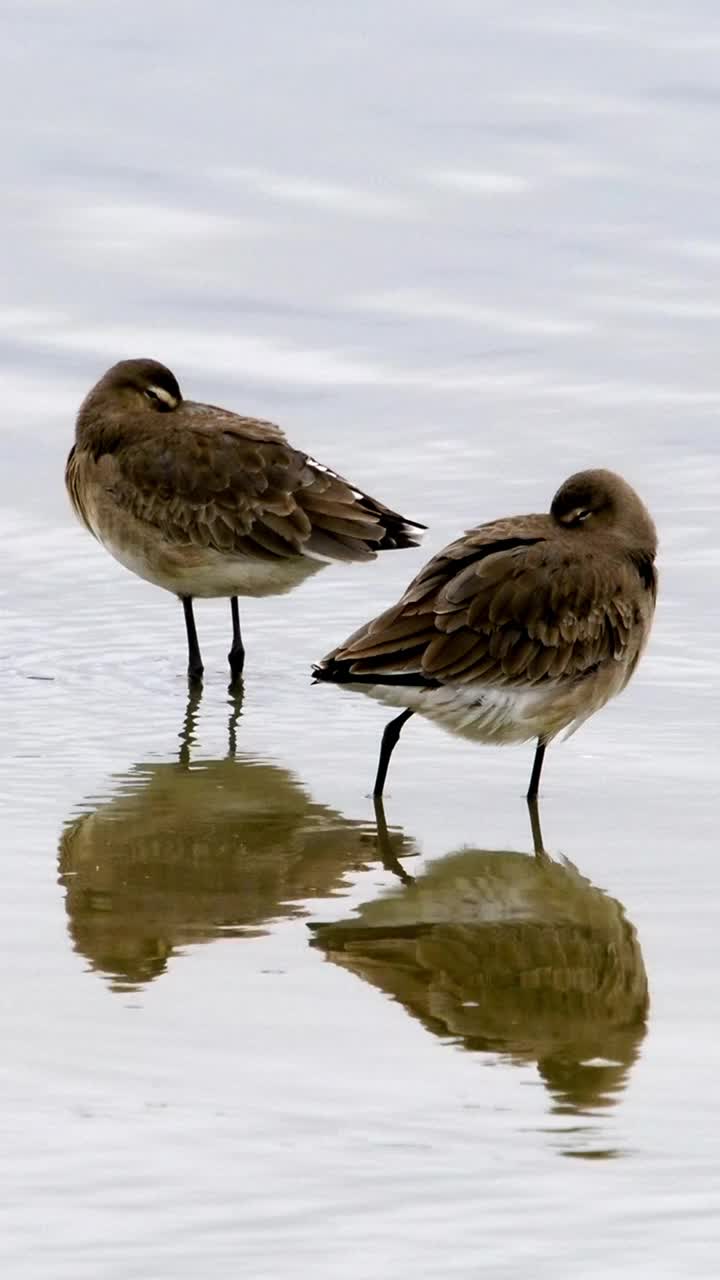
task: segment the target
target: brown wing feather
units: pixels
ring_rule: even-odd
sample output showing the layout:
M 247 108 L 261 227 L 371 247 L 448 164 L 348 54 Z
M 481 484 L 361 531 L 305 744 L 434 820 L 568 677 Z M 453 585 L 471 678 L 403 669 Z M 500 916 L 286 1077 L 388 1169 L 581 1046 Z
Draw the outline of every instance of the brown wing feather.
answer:
M 237 416 L 213 407 L 186 402 L 166 420 L 153 420 L 152 431 L 136 435 L 96 459 L 98 480 L 120 507 L 158 530 L 170 543 L 212 548 L 224 552 L 274 558 L 309 553 L 342 560 L 370 560 L 380 548 L 416 545 L 417 537 L 404 518 L 354 488 L 334 473 L 314 463 L 307 455 L 292 448 L 275 425 Z
M 654 599 L 631 560 L 588 541 L 580 543 L 552 528 L 547 516 L 531 516 L 481 526 L 439 553 L 412 582 L 399 603 L 362 628 L 323 661 L 317 673 L 322 678 L 341 682 L 356 679 L 427 684 L 483 682 L 526 687 L 549 678 L 583 676 L 607 660 L 633 660 L 632 648 L 639 651 L 651 619 Z
M 73 445 L 68 456 L 65 472 L 65 484 L 73 508 L 78 518 L 92 534 L 94 532 L 89 521 L 83 498 L 82 471 L 82 458 L 78 451 L 77 446 Z

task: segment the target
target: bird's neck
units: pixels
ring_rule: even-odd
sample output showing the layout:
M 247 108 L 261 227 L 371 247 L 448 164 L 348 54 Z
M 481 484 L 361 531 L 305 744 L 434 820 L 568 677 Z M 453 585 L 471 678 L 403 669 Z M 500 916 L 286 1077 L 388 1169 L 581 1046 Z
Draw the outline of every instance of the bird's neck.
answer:
M 96 458 L 102 454 L 115 452 L 122 444 L 126 443 L 134 436 L 142 435 L 142 424 L 120 409 L 116 410 L 97 401 L 91 393 L 82 404 L 77 416 L 75 436 L 77 447 L 92 453 Z

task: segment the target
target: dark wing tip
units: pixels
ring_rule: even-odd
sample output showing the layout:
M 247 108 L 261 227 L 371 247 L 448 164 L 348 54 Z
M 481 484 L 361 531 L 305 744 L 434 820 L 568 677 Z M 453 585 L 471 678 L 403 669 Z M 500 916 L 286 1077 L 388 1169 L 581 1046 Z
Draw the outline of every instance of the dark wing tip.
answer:
M 396 673 L 384 671 L 358 673 L 353 670 L 353 662 L 349 659 L 339 659 L 331 656 L 311 668 L 314 682 L 327 682 L 341 685 L 345 684 L 379 686 L 393 686 L 432 689 L 439 687 L 439 681 L 431 677 L 426 677 L 420 672 L 400 672 Z
M 312 666 L 313 683 L 322 682 L 342 683 L 348 677 L 350 663 L 341 663 L 332 658 L 328 658 Z M 344 666 L 347 670 L 346 674 L 341 674 L 341 670 Z
M 422 536 L 428 527 L 423 524 L 407 519 L 393 512 L 387 512 L 383 511 L 380 517 L 380 522 L 384 531 L 382 539 L 372 547 L 377 551 L 396 549 L 407 549 L 420 546 L 422 541 Z

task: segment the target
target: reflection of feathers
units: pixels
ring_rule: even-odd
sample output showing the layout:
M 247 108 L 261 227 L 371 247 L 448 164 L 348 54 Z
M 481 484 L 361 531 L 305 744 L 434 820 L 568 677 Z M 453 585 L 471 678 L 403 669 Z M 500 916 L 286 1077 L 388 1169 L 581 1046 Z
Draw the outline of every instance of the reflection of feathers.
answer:
M 345 819 L 340 814 L 312 801 L 289 773 L 264 761 L 225 759 L 186 767 L 176 764 L 137 765 L 115 797 L 65 827 L 59 846 L 60 879 L 66 888 L 66 907 L 74 946 L 97 968 L 125 984 L 147 981 L 164 970 L 167 957 L 175 947 L 235 932 L 245 935 L 260 932 L 272 920 L 301 915 L 303 899 L 330 895 L 342 889 L 345 875 L 377 858 L 373 826 Z
M 595 888 L 571 866 L 536 860 L 517 853 L 496 853 L 468 850 L 439 860 L 409 886 L 361 907 L 357 919 L 315 927 L 315 942 L 333 960 L 396 998 L 435 1034 L 460 1038 L 467 1048 L 505 1052 L 518 1061 L 537 1061 L 544 1077 L 568 1099 L 598 1102 L 621 1084 L 643 1036 L 648 1004 L 647 978 L 637 937 L 620 904 Z M 589 1059 L 609 1059 L 603 1066 L 582 1067 Z

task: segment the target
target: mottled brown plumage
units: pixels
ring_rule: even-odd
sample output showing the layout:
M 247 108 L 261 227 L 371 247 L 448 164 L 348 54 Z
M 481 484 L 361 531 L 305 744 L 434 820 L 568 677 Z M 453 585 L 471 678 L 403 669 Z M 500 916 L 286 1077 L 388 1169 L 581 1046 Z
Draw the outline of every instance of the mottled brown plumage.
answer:
M 471 530 L 437 554 L 411 583 L 398 603 L 358 630 L 314 669 L 318 679 L 360 687 L 387 702 L 435 718 L 452 730 L 490 742 L 512 742 L 537 737 L 542 747 L 561 730 L 576 726 L 626 686 L 638 662 L 650 630 L 656 598 L 656 528 L 639 498 L 620 476 L 597 469 L 572 476 L 555 495 L 550 512 L 494 521 Z
M 153 360 L 128 360 L 112 367 L 87 396 L 78 414 L 75 444 L 67 461 L 66 484 L 75 511 L 84 524 L 118 560 L 140 576 L 180 596 L 186 603 L 192 675 L 203 672 L 189 604 L 194 596 L 260 596 L 286 592 L 329 562 L 372 560 L 379 551 L 416 545 L 421 526 L 407 520 L 290 445 L 277 425 L 183 399 L 174 374 Z M 237 625 L 234 638 L 233 675 L 242 668 L 242 648 Z

